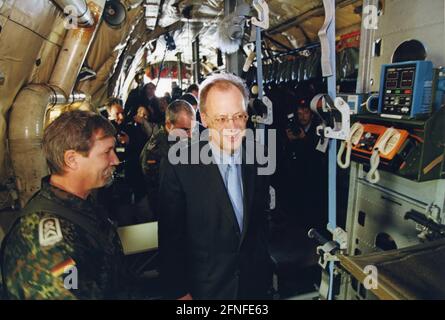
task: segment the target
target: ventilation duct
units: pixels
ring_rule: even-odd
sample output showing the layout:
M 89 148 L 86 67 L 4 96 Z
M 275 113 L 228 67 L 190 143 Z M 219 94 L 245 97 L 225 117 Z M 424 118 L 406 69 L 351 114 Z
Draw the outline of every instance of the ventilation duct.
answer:
M 84 61 L 90 45 L 98 28 L 100 19 L 101 18 L 105 1 L 96 0 L 88 2 L 88 6 L 93 15 L 95 23 L 92 27 L 69 29 L 65 36 L 63 45 L 61 49 L 50 79 L 48 83 L 59 88 L 60 88 L 67 98 L 72 91 L 76 82 L 77 77 Z
M 70 104 L 84 102 L 86 96 L 82 94 L 70 94 L 73 88 L 89 47 L 96 31 L 103 11 L 105 0 L 92 0 L 87 3 L 88 8 L 87 12 L 91 12 L 94 23 L 90 27 L 70 29 L 66 34 L 63 44 L 49 81 L 50 85 L 29 85 L 21 90 L 16 97 L 12 106 L 10 115 L 8 137 L 9 151 L 15 176 L 20 205 L 23 207 L 33 194 L 40 189 L 41 178 L 49 173 L 41 147 L 44 128 L 54 110 L 64 111 L 65 106 L 69 103 L 68 108 L 75 108 Z M 81 1 L 56 1 L 61 6 L 72 4 L 81 5 Z M 84 104 L 85 108 L 90 109 L 89 104 Z
M 67 15 L 75 17 L 77 21 L 78 26 L 83 27 L 90 27 L 94 25 L 94 18 L 88 6 L 87 5 L 85 0 L 53 0 L 60 9 Z
M 41 182 L 41 178 L 49 173 L 48 171 L 45 158 L 42 151 L 42 144 L 43 132 L 46 124 L 48 124 L 50 116 L 50 111 L 75 102 L 83 102 L 86 98 L 85 94 L 76 94 L 70 95 L 67 99 L 62 91 L 58 88 L 46 85 L 29 85 L 21 90 L 17 96 L 11 109 L 8 137 L 9 150 L 16 179 L 16 184 L 19 194 L 19 200 L 22 208 L 33 194 L 40 189 Z
M 111 27 L 116 28 L 120 27 L 122 24 L 126 19 L 126 9 L 125 7 L 120 1 L 116 0 L 108 0 L 105 5 L 103 16 L 103 20 Z

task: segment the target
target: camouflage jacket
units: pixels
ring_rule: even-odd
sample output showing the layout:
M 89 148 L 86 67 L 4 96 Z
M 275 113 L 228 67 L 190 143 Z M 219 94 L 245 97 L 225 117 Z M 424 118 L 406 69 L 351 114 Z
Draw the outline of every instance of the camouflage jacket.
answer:
M 168 134 L 163 126 L 156 132 L 155 132 L 145 145 L 142 150 L 140 157 L 141 165 L 142 170 L 146 184 L 148 193 L 158 190 L 159 186 L 159 173 L 160 163 L 162 158 L 167 156 L 170 144 L 168 140 Z
M 122 271 L 122 247 L 115 228 L 99 208 L 94 205 L 91 199 L 84 200 L 49 184 L 49 177 L 42 179 L 42 187 L 35 200 L 43 202 L 41 199 L 57 202 L 59 208 L 64 207 L 81 215 L 84 220 L 90 222 L 94 228 L 102 231 L 103 236 L 100 244 L 97 236 L 91 234 L 85 229 L 71 221 L 45 211 L 31 211 L 16 222 L 8 234 L 3 257 L 3 273 L 9 298 L 14 299 L 94 299 L 117 298 L 118 280 Z

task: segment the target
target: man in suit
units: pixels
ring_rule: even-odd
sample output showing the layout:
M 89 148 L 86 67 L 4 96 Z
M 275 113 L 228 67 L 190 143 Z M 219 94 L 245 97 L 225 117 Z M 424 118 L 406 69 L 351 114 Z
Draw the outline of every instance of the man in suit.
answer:
M 175 100 L 167 107 L 166 114 L 166 119 L 165 126 L 161 126 L 159 130 L 155 133 L 145 145 L 140 155 L 140 163 L 142 170 L 146 188 L 146 193 L 148 197 L 150 207 L 154 214 L 156 219 L 158 215 L 159 191 L 160 167 L 161 159 L 168 156 L 169 146 L 175 142 L 168 139 L 170 134 L 171 138 L 176 133 L 180 134 L 180 138 L 191 137 L 195 120 L 195 114 L 192 106 L 184 100 Z
M 253 161 L 249 162 L 246 145 L 253 142 L 245 139 L 248 93 L 241 78 L 228 74 L 216 74 L 203 81 L 200 90 L 201 113 L 203 123 L 210 131 L 209 141 L 200 141 L 198 150 L 207 152 L 213 161 L 209 164 L 202 159 L 196 164 L 181 163 L 172 165 L 171 154 L 162 162 L 160 188 L 159 242 L 161 278 L 167 298 L 191 299 L 261 299 L 268 298 L 267 293 L 271 283 L 270 258 L 267 245 L 265 212 L 268 196 L 268 177 L 258 174 L 258 165 Z M 189 145 L 189 150 L 195 146 Z

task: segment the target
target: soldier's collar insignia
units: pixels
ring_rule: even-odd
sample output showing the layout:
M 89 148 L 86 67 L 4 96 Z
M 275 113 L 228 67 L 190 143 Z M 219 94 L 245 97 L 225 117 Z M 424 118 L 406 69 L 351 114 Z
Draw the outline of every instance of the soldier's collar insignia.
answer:
M 40 220 L 39 225 L 39 241 L 40 245 L 44 247 L 53 245 L 63 240 L 63 237 L 60 224 L 59 219 L 53 217 L 49 218 L 44 218 Z

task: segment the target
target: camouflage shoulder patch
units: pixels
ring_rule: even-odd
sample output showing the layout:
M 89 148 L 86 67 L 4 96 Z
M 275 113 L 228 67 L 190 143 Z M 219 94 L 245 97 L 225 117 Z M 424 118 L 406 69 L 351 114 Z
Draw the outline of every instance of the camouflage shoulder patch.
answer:
M 63 236 L 62 233 L 59 219 L 52 217 L 48 217 L 46 218 L 42 218 L 39 223 L 39 243 L 41 247 L 51 246 L 63 240 Z

